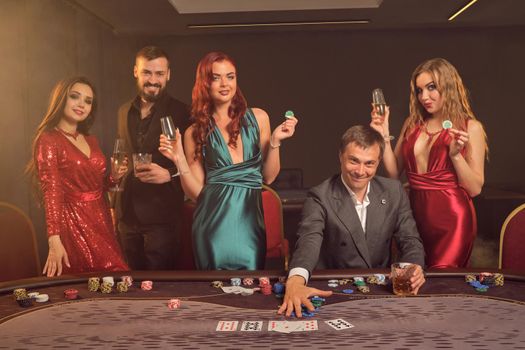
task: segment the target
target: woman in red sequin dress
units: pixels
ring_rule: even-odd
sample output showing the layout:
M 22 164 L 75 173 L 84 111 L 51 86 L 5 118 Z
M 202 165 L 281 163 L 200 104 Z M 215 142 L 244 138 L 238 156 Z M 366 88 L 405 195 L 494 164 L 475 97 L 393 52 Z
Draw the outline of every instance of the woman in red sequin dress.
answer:
M 410 195 L 411 205 L 417 225 L 425 247 L 427 267 L 441 268 L 467 266 L 477 231 L 477 223 L 472 198 L 480 193 L 484 182 L 484 165 L 487 149 L 486 137 L 482 124 L 475 118 L 468 101 L 467 92 L 457 71 L 447 60 L 436 58 L 424 62 L 416 68 L 411 78 L 410 115 L 405 121 L 394 151 L 390 145 L 389 116 L 388 107 L 384 117 L 379 115 L 377 109 L 373 109 L 371 126 L 384 135 L 386 143 L 384 158 L 385 169 L 390 177 L 398 178 L 404 169 L 410 186 Z M 448 129 L 443 127 L 446 120 L 452 122 L 452 128 Z
M 96 98 L 92 84 L 84 78 L 78 77 L 60 81 L 52 92 L 48 109 L 37 131 L 33 146 L 33 158 L 28 166 L 28 170 L 40 184 L 45 206 L 49 251 L 43 273 L 49 276 L 59 275 L 63 272 L 114 271 L 129 269 L 124 261 L 117 241 L 108 206 L 104 194 L 104 189 L 113 181 L 121 178 L 127 169 L 126 165 L 112 171 L 110 179 L 106 180 L 106 160 L 95 137 L 87 134 L 93 122 L 96 105 Z

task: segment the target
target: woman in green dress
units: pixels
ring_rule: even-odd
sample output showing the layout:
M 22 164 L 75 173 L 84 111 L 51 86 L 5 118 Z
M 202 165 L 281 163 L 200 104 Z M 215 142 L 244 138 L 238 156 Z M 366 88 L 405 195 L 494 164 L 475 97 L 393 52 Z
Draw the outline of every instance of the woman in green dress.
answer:
M 171 159 L 179 169 L 181 184 L 187 196 L 197 202 L 192 229 L 196 264 L 199 269 L 247 269 L 252 270 L 264 268 L 266 241 L 261 194 L 262 183 L 271 183 L 279 173 L 280 167 L 279 148 L 283 139 L 293 136 L 298 119 L 294 117 L 288 119 L 271 132 L 269 118 L 265 111 L 257 108 L 248 108 L 245 98 L 237 85 L 237 75 L 234 61 L 222 52 L 210 52 L 198 64 L 195 83 L 192 94 L 192 125 L 184 133 L 184 150 L 177 130 L 176 141 L 172 144 L 162 135 L 159 149 L 164 155 Z

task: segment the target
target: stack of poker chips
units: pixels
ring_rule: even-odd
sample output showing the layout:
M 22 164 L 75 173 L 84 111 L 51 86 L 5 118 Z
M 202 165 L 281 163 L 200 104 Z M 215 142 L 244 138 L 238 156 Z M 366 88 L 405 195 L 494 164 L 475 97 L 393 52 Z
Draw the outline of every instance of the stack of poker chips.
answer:
M 233 286 L 240 286 L 241 284 L 241 279 L 239 278 L 231 278 L 230 280 L 230 284 Z
M 339 281 L 339 285 L 344 286 L 342 285 L 346 285 L 352 282 L 351 281 L 350 279 L 342 279 L 340 280 Z
M 100 278 L 96 277 L 90 277 L 88 280 L 88 290 L 91 292 L 96 292 L 99 290 L 100 286 Z
M 144 281 L 142 281 L 141 285 L 141 289 L 145 291 L 149 291 L 152 290 L 153 286 L 153 282 L 148 280 Z
M 386 276 L 383 274 L 373 274 L 375 275 L 368 276 L 366 280 L 367 283 L 370 284 L 382 285 L 386 284 Z
M 216 280 L 218 281 L 213 281 L 211 282 L 211 286 L 213 286 L 215 288 L 222 288 L 223 286 L 223 282 L 221 281 Z
M 262 294 L 267 295 L 271 295 L 272 293 L 272 287 L 270 283 L 270 281 L 268 277 L 260 277 L 259 280 L 259 286 L 261 290 Z
M 354 281 L 353 283 L 361 293 L 369 293 L 370 291 L 369 287 L 366 284 L 363 277 L 354 277 Z
M 326 300 L 325 299 L 318 296 L 314 296 L 311 298 L 311 302 L 315 308 L 317 308 L 321 307 Z
M 73 300 L 78 298 L 78 290 L 71 288 L 70 289 L 66 289 L 64 292 L 64 297 L 69 300 Z
M 181 303 L 180 299 L 170 299 L 167 304 L 169 309 L 172 310 L 180 308 L 181 304 Z
M 335 288 L 339 286 L 339 281 L 335 279 L 330 279 L 332 280 L 328 280 L 328 287 L 333 288 Z
M 101 286 L 100 287 L 100 291 L 104 294 L 108 294 L 112 293 L 112 290 L 113 284 L 112 284 L 109 282 L 102 282 Z
M 28 307 L 33 305 L 33 300 L 27 293 L 26 289 L 24 288 L 18 288 L 13 291 L 13 295 L 19 306 L 24 307 Z
M 121 279 L 121 281 L 125 283 L 128 287 L 131 287 L 133 283 L 133 280 L 131 276 L 122 276 Z
M 117 290 L 119 293 L 123 293 L 128 292 L 128 284 L 124 281 L 119 281 L 121 282 L 117 282 Z
M 252 278 L 247 277 L 242 280 L 242 284 L 245 286 L 252 286 L 254 283 L 254 279 Z
M 465 281 L 470 285 L 475 288 L 476 292 L 486 292 L 490 286 L 504 286 L 504 278 L 503 274 L 497 273 L 492 273 L 484 272 L 480 274 L 478 279 L 475 275 L 469 274 L 465 276 Z
M 275 284 L 274 282 L 273 289 L 272 287 L 274 293 L 278 296 L 282 296 L 283 295 L 285 290 L 285 286 L 284 284 L 280 282 L 276 282 Z

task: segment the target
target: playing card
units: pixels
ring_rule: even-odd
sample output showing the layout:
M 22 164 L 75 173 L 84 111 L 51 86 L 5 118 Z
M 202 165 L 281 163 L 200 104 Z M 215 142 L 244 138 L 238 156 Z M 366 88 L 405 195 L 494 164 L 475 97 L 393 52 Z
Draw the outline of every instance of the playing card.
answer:
M 263 322 L 264 321 L 243 321 L 240 331 L 260 331 L 262 330 Z
M 217 327 L 216 326 L 216 331 L 236 331 L 238 326 L 238 321 L 219 321 Z
M 341 318 L 339 319 L 337 319 L 325 321 L 325 323 L 329 325 L 331 327 L 337 330 L 342 330 L 352 328 L 355 326 Z
M 290 333 L 296 329 L 297 328 L 297 324 L 292 323 L 294 322 L 284 321 L 270 321 L 268 325 L 268 331 L 274 331 L 282 333 Z
M 297 331 L 311 331 L 318 330 L 318 325 L 317 320 L 309 320 L 305 321 L 296 321 L 300 323 L 300 327 L 298 327 Z

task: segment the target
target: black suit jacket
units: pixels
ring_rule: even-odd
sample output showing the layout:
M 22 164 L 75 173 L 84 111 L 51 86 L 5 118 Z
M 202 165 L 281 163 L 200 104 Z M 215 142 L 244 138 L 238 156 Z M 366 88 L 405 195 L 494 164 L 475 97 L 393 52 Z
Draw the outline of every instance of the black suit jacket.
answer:
M 297 234 L 298 238 L 290 267 L 301 267 L 307 269 L 311 274 L 313 269 L 368 268 L 386 268 L 391 262 L 391 243 L 394 238 L 400 251 L 399 261 L 416 263 L 424 267 L 424 249 L 410 207 L 409 201 L 404 189 L 399 181 L 377 176 L 371 180 L 369 196 L 370 203 L 367 208 L 366 235 L 363 230 L 352 199 L 338 174 L 311 189 L 303 207 L 302 218 Z
M 130 170 L 123 180 L 124 191 L 117 193 L 115 203 L 116 213 L 119 220 L 129 221 L 133 216 L 128 212 L 133 210 L 140 224 L 160 224 L 176 222 L 180 217 L 184 198 L 184 194 L 178 177 L 165 184 L 153 184 L 143 183 L 133 176 L 131 154 L 137 152 L 131 139 L 137 135 L 131 135 L 128 127 L 129 115 L 134 99 L 127 102 L 120 107 L 118 113 L 118 137 L 124 139 L 125 145 L 129 160 Z M 160 99 L 155 104 L 151 122 L 143 141 L 142 152 L 151 153 L 153 162 L 167 169 L 175 167 L 172 161 L 162 155 L 158 150 L 161 131 L 160 118 L 166 116 L 171 116 L 176 127 L 178 127 L 182 136 L 189 123 L 189 111 L 186 105 L 166 94 Z

